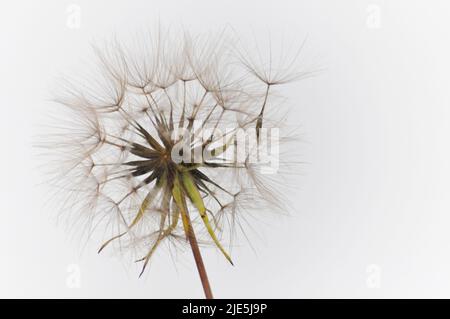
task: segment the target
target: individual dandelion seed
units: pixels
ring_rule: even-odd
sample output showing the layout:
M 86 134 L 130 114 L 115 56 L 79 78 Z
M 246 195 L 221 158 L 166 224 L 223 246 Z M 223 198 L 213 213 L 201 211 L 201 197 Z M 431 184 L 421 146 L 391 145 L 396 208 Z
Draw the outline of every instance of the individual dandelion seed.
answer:
M 198 242 L 211 242 L 232 265 L 231 255 L 222 242 L 226 225 L 234 234 L 236 223 L 245 207 L 258 210 L 268 202 L 276 203 L 278 198 L 264 182 L 258 170 L 262 150 L 268 147 L 265 129 L 278 127 L 266 117 L 271 88 L 310 74 L 306 72 L 290 72 L 295 59 L 283 61 L 285 67 L 278 68 L 274 74 L 272 63 L 257 66 L 223 34 L 213 37 L 192 37 L 185 33 L 180 40 L 162 32 L 139 39 L 136 46 L 122 46 L 117 41 L 95 49 L 99 64 L 97 75 L 76 83 L 63 80 L 56 100 L 65 114 L 57 119 L 54 132 L 46 142 L 52 151 L 58 172 L 52 180 L 64 198 L 61 202 L 61 212 L 69 211 L 85 216 L 84 230 L 89 234 L 102 224 L 111 236 L 100 246 L 99 253 L 115 242 L 142 253 L 136 261 L 142 263 L 141 276 L 157 249 L 164 241 L 189 244 L 193 254 L 206 298 L 213 297 Z M 254 136 L 253 144 L 246 141 Z

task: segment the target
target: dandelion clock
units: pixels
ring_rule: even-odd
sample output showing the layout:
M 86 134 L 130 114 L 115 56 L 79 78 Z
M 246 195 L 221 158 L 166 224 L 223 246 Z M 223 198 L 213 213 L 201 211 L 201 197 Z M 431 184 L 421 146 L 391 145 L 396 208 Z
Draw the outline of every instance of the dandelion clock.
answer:
M 71 226 L 87 233 L 98 232 L 105 235 L 104 241 L 98 243 L 99 252 L 120 247 L 120 251 L 132 251 L 132 262 L 141 263 L 141 276 L 162 244 L 190 247 L 206 298 L 212 298 L 213 294 L 202 255 L 203 246 L 213 246 L 230 266 L 236 262 L 230 252 L 235 237 L 243 234 L 245 215 L 257 216 L 264 208 L 287 214 L 282 186 L 286 186 L 288 175 L 295 174 L 294 162 L 283 152 L 292 150 L 283 144 L 292 140 L 282 128 L 286 115 L 280 106 L 279 86 L 311 75 L 294 67 L 298 59 L 298 53 L 274 58 L 271 51 L 261 51 L 254 57 L 233 38 L 223 34 L 193 36 L 184 31 L 179 37 L 160 30 L 125 44 L 116 39 L 103 45 L 95 45 L 96 68 L 88 68 L 89 75 L 81 79 L 61 79 L 55 92 L 55 106 L 51 114 L 52 130 L 43 141 L 53 172 L 49 183 L 55 187 L 61 216 L 77 216 Z

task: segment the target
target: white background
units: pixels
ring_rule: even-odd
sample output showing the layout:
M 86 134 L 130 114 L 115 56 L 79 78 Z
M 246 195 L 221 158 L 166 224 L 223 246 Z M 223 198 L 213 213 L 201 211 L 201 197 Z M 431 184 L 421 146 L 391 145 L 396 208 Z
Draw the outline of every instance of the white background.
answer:
M 254 238 L 255 252 L 244 242 L 232 252 L 237 265 L 231 268 L 215 250 L 206 250 L 206 262 L 215 295 L 223 298 L 398 297 L 450 297 L 450 142 L 449 78 L 450 70 L 450 5 L 448 1 L 375 0 L 255 1 L 169 1 L 74 1 L 42 1 L 3 1 L 0 10 L 0 146 L 0 297 L 121 297 L 130 298 L 203 297 L 201 286 L 189 251 L 181 253 L 175 264 L 163 251 L 157 254 L 145 278 L 137 279 L 139 269 L 112 254 L 97 255 L 98 242 L 82 243 L 67 234 L 65 228 L 56 223 L 56 212 L 44 208 L 45 189 L 37 186 L 42 181 L 32 147 L 42 109 L 49 104 L 50 90 L 59 74 L 77 68 L 90 51 L 91 42 L 108 38 L 115 33 L 131 33 L 154 26 L 159 20 L 162 25 L 181 25 L 196 32 L 231 25 L 238 32 L 285 34 L 290 40 L 300 43 L 307 36 L 306 52 L 325 70 L 317 76 L 290 86 L 288 97 L 292 110 L 291 116 L 302 128 L 305 143 L 299 144 L 304 160 L 308 162 L 298 180 L 295 201 L 296 210 L 265 227 L 262 238 Z M 70 21 L 74 9 L 80 8 L 80 28 L 74 28 Z

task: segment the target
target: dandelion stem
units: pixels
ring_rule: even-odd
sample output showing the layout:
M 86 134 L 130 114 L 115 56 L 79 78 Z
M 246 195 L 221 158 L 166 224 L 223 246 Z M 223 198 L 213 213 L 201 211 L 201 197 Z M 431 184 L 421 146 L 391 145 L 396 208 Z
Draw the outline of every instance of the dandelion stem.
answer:
M 186 203 L 186 199 L 178 174 L 175 178 L 172 193 L 173 198 L 180 211 L 182 219 L 184 231 L 189 242 L 191 247 L 196 264 L 199 275 L 201 280 L 205 295 L 206 299 L 213 299 L 213 297 L 206 271 L 200 251 L 192 225 Z
M 203 261 L 196 237 L 192 227 L 191 222 L 189 215 L 187 211 L 185 211 L 185 216 L 188 228 L 187 235 L 193 254 L 201 281 L 205 295 L 206 299 L 213 299 L 212 291 L 210 285 L 205 267 Z

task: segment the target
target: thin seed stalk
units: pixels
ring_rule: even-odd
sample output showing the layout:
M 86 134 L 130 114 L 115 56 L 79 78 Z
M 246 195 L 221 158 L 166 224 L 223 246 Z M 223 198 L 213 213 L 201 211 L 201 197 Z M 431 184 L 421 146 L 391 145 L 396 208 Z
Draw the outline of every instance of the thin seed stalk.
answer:
M 187 209 L 183 214 L 186 220 L 187 230 L 187 234 L 186 234 L 190 244 L 195 261 L 200 278 L 202 284 L 206 299 L 213 299 L 213 296 L 211 288 L 201 254 L 195 234 L 192 227 L 190 218 Z
M 176 176 L 174 182 L 174 186 L 172 190 L 172 194 L 176 204 L 180 211 L 182 219 L 184 230 L 192 250 L 194 258 L 200 278 L 202 284 L 206 299 L 213 299 L 213 295 L 201 254 L 195 234 L 193 229 L 186 202 L 186 198 L 184 193 L 181 187 L 179 176 Z

